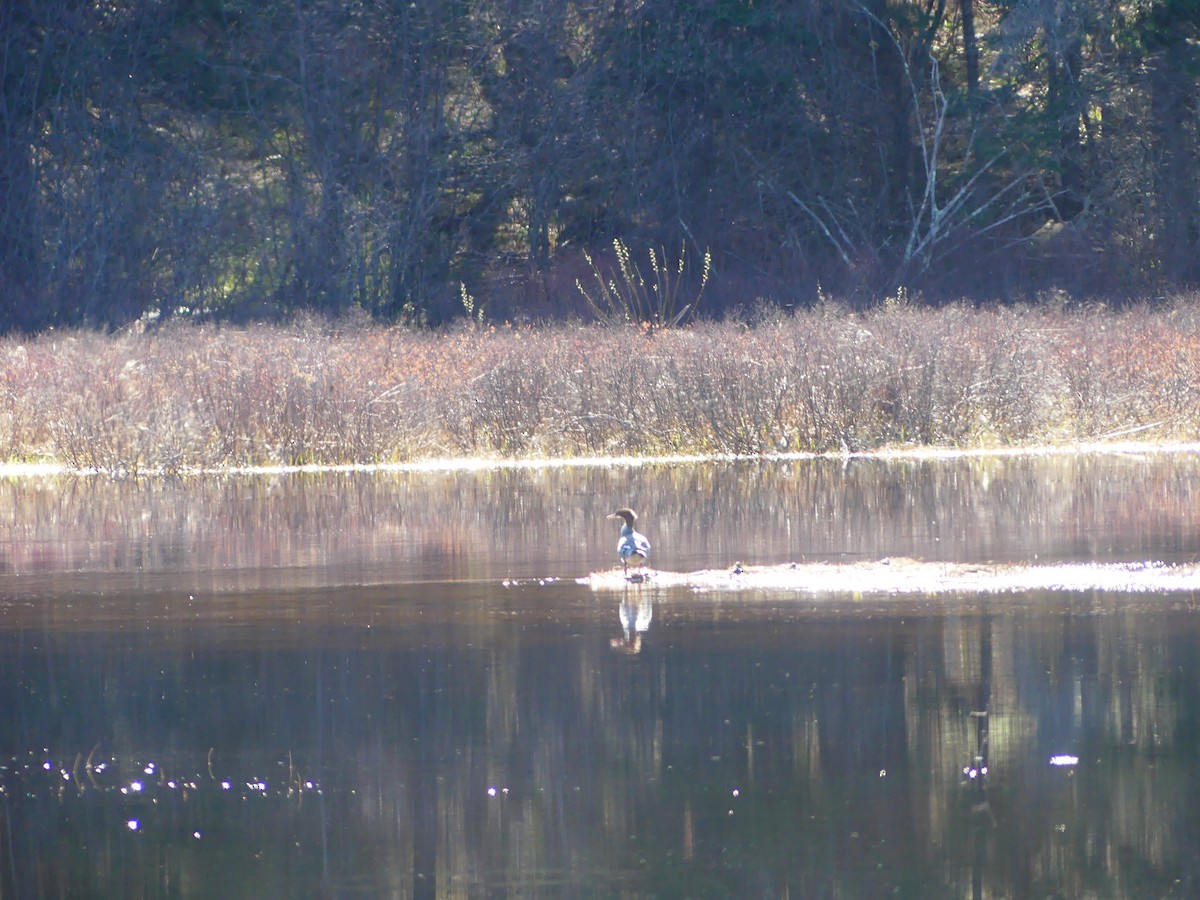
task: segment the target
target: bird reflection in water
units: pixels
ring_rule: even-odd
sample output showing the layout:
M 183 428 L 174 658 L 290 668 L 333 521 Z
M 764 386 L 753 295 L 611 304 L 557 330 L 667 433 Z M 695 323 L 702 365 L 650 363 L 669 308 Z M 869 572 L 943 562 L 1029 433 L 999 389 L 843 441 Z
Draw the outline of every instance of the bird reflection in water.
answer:
M 631 591 L 626 588 L 618 608 L 618 614 L 622 630 L 622 635 L 611 639 L 610 644 L 612 648 L 628 654 L 640 653 L 643 634 L 649 630 L 653 616 L 653 602 L 651 593 L 640 590 Z

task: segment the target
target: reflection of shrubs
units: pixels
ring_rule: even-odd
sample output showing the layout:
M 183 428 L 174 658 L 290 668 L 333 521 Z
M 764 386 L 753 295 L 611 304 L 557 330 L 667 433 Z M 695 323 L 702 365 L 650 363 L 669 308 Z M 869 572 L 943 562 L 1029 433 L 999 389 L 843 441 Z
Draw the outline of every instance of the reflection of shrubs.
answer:
M 571 326 L 474 328 L 439 334 L 351 322 L 311 321 L 236 329 L 183 323 L 109 336 L 84 332 L 0 340 L 0 450 L 7 459 L 56 458 L 68 465 L 125 474 L 259 463 L 370 463 L 442 456 L 581 455 L 862 450 L 886 446 L 942 445 L 975 446 L 1126 437 L 1195 439 L 1200 413 L 1200 317 L 1187 308 L 1082 311 L 926 309 L 905 303 L 855 315 L 827 304 L 811 311 L 767 317 L 752 326 L 708 322 L 660 330 L 650 342 L 633 329 Z

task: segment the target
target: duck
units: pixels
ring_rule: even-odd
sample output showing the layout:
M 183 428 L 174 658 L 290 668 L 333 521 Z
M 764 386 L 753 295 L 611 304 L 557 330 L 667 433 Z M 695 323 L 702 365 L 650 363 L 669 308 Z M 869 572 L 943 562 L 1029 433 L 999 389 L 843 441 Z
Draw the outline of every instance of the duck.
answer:
M 623 563 L 626 577 L 628 578 L 630 565 L 637 567 L 643 566 L 646 562 L 651 546 L 649 541 L 645 536 L 634 529 L 634 523 L 638 517 L 636 512 L 629 508 L 621 508 L 606 518 L 615 520 L 619 519 L 623 521 L 619 534 L 617 552 Z

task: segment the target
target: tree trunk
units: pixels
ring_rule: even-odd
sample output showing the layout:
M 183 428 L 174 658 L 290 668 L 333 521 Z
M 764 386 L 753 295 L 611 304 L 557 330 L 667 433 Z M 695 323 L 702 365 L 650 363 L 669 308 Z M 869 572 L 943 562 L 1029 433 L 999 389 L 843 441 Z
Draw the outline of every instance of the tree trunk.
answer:
M 979 86 L 979 52 L 975 25 L 974 0 L 960 0 L 963 36 L 963 45 L 966 68 L 967 94 L 974 115 Z
M 1052 119 L 1057 125 L 1057 148 L 1060 190 L 1054 201 L 1061 220 L 1068 221 L 1083 212 L 1086 193 L 1084 151 L 1081 137 L 1081 122 L 1085 111 L 1079 83 L 1082 66 L 1082 39 L 1078 33 L 1066 35 L 1055 34 L 1054 27 L 1047 23 L 1047 103 Z
M 1192 79 L 1179 77 L 1189 63 L 1186 44 L 1183 39 L 1170 41 L 1153 62 L 1150 72 L 1153 144 L 1159 152 L 1154 176 L 1156 203 L 1159 213 L 1159 226 L 1156 241 L 1159 260 L 1166 275 L 1185 284 L 1200 283 L 1200 210 L 1197 203 L 1197 185 L 1200 180 L 1200 162 L 1194 144 L 1197 132 L 1195 117 L 1198 102 L 1196 84 Z

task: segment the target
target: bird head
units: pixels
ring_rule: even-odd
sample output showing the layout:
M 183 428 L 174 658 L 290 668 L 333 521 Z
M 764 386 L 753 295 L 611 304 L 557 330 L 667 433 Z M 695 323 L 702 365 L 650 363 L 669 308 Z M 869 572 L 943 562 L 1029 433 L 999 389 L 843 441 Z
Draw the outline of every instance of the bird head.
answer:
M 632 528 L 634 521 L 638 518 L 635 511 L 629 508 L 622 508 L 611 514 L 606 518 L 611 519 L 621 519 Z

